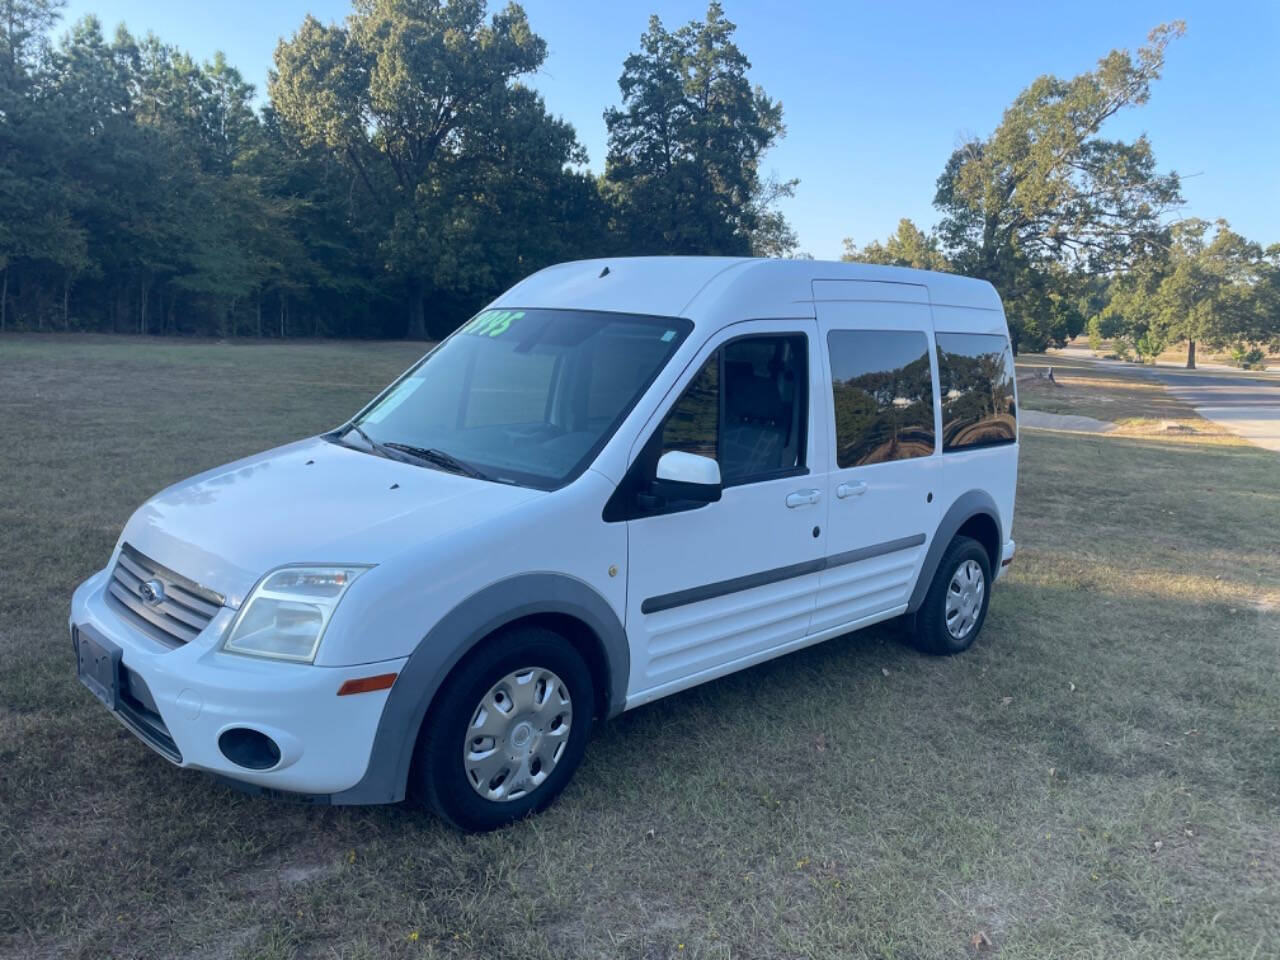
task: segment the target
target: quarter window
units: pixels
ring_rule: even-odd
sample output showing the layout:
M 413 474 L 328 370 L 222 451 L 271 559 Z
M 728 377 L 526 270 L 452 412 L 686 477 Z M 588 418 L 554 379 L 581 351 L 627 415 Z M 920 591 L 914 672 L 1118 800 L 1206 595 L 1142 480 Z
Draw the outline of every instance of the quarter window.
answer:
M 943 420 L 943 451 L 1016 442 L 1015 378 L 1013 359 L 1007 338 L 1001 335 L 936 333 Z
M 914 331 L 858 331 L 832 330 L 828 335 L 835 417 L 837 465 L 842 468 L 928 456 L 935 448 L 933 389 L 926 334 Z

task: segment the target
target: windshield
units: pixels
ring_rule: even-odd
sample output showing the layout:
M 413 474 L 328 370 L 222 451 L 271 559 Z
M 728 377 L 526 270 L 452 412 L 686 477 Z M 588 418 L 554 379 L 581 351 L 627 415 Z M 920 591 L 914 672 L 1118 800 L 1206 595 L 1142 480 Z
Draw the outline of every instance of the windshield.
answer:
M 484 310 L 429 354 L 354 421 L 376 443 L 446 454 L 490 479 L 550 489 L 576 476 L 600 449 L 692 328 L 687 320 L 551 309 Z

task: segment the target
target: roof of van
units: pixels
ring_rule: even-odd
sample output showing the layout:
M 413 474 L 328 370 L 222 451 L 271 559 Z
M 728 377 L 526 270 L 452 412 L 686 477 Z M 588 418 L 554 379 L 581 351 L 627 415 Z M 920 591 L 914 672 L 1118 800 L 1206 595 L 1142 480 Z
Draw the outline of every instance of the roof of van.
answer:
M 574 261 L 550 266 L 526 278 L 498 298 L 493 307 L 554 307 L 689 318 L 695 321 L 719 322 L 730 312 L 755 317 L 814 315 L 814 300 L 907 300 L 946 306 L 1001 312 L 1001 304 L 995 289 L 986 281 L 950 274 L 862 263 L 777 259 L 675 256 L 615 258 Z M 820 281 L 863 281 L 848 286 Z

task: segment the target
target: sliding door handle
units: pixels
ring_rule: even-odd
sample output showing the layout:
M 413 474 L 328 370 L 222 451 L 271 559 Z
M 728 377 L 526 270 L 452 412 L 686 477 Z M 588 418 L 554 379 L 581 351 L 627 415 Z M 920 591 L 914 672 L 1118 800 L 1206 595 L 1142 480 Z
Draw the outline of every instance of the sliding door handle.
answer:
M 788 508 L 794 508 L 818 503 L 822 493 L 816 489 L 809 489 L 795 492 L 788 495 L 785 502 Z
M 836 494 L 839 499 L 845 499 L 852 496 L 860 496 L 866 492 L 868 488 L 866 482 L 862 481 L 855 481 L 853 482 L 843 482 L 838 485 L 836 490 Z

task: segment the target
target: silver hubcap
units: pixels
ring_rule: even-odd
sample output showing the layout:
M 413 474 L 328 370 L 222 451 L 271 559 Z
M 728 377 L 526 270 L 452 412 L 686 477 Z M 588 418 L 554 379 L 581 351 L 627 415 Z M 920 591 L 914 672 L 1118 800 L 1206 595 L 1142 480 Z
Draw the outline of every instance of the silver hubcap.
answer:
M 945 613 L 947 628 L 952 637 L 958 640 L 963 639 L 973 630 L 982 608 L 985 585 L 982 569 L 976 561 L 970 560 L 960 565 L 954 573 L 947 592 Z
M 491 801 L 512 801 L 528 795 L 545 781 L 561 758 L 567 746 L 572 717 L 571 699 L 563 682 L 551 671 L 539 668 L 525 668 L 511 673 L 494 684 L 474 711 L 463 743 L 463 762 L 468 780 L 479 795 Z

